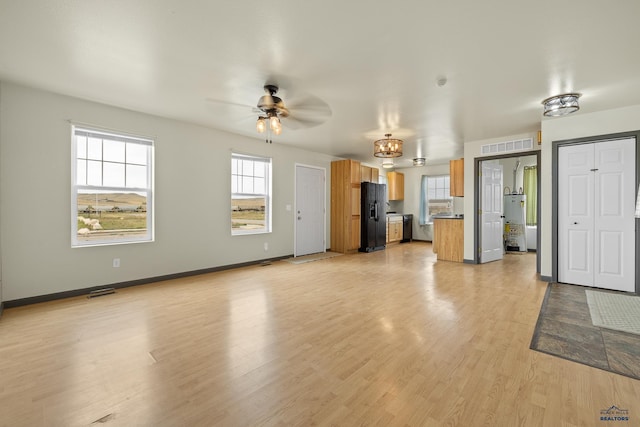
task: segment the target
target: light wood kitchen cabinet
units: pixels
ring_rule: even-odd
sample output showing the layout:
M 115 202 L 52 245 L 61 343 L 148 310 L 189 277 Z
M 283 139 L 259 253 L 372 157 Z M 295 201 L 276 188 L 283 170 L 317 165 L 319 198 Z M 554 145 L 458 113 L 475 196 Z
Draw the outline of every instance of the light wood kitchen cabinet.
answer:
M 464 196 L 464 158 L 459 159 L 450 161 L 450 196 L 455 197 L 460 197 Z
M 390 200 L 404 200 L 404 174 L 399 172 L 387 172 L 388 198 Z
M 361 214 L 360 204 L 361 196 L 361 167 L 360 162 L 353 160 L 332 161 L 331 169 L 331 251 L 344 253 L 357 251 L 360 246 L 360 236 Z
M 387 217 L 387 243 L 391 243 L 400 241 L 403 237 L 403 225 L 402 216 L 394 217 L 396 216 Z
M 368 166 L 361 165 L 361 182 L 365 182 L 378 183 L 379 171 L 377 168 L 368 167 Z
M 461 219 L 435 218 L 433 222 L 433 235 L 432 246 L 433 252 L 437 254 L 437 259 L 441 260 L 459 262 L 463 262 L 464 248 L 464 221 Z

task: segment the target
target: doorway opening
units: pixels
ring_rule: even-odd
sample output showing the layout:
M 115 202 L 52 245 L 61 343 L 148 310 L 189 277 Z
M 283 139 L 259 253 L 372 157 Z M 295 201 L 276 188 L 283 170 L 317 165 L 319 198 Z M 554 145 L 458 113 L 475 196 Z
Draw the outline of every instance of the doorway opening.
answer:
M 474 197 L 474 259 L 477 264 L 500 259 L 506 254 L 520 254 L 528 252 L 536 252 L 536 273 L 540 272 L 541 257 L 540 252 L 540 228 L 538 223 L 540 216 L 540 166 L 541 152 L 536 150 L 475 159 L 474 185 L 476 189 Z

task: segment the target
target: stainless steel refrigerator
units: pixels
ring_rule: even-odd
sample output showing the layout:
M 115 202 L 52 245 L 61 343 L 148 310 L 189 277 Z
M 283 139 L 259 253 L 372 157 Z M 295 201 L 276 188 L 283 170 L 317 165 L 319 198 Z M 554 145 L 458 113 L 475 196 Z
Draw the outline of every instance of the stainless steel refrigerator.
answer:
M 386 241 L 386 185 L 366 182 L 361 183 L 361 246 L 358 251 L 365 252 L 370 252 L 385 249 Z

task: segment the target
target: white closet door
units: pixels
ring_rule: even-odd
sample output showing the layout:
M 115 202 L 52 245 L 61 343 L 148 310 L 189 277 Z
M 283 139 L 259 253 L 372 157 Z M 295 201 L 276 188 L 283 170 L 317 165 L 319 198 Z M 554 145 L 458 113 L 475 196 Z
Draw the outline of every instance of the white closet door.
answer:
M 558 278 L 560 282 L 633 292 L 635 288 L 635 139 L 620 140 L 559 147 L 558 204 Z
M 558 153 L 559 170 L 558 185 L 558 281 L 565 283 L 593 286 L 594 281 L 593 266 L 593 246 L 594 220 L 593 201 L 594 175 L 592 171 L 594 160 L 594 150 L 592 144 L 564 146 L 560 147 Z
M 635 291 L 635 221 L 634 217 L 635 207 L 635 138 L 594 144 L 595 154 L 595 198 L 594 286 L 630 292 Z

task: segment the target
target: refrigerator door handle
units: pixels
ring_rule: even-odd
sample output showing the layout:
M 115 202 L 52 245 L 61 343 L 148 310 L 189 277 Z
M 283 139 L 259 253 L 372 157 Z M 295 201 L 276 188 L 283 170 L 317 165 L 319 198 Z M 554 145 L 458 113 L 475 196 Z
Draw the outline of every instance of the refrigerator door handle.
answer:
M 374 204 L 374 209 L 375 213 L 374 216 L 374 220 L 377 221 L 379 220 L 378 213 L 378 204 L 376 201 Z

